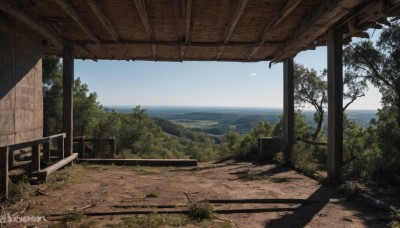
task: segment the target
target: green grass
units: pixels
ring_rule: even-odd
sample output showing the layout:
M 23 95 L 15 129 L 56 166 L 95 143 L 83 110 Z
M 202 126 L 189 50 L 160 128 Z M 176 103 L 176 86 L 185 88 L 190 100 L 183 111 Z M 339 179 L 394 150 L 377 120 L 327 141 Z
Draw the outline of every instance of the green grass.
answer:
M 34 192 L 36 188 L 29 183 L 27 178 L 24 176 L 16 183 L 14 183 L 10 181 L 9 190 L 9 199 L 6 201 L 11 204 L 15 204 L 22 201 L 28 200 L 30 197 Z
M 84 216 L 85 216 L 83 211 L 79 210 L 72 210 L 74 211 L 69 211 L 68 213 L 64 215 L 64 218 L 63 218 L 65 222 L 80 222 Z
M 213 205 L 208 202 L 200 202 L 202 203 L 197 203 L 192 205 L 190 209 L 190 214 L 189 214 L 192 219 L 198 221 L 206 220 L 210 220 L 214 218 L 215 216 L 214 211 L 213 213 L 214 208 Z
M 74 165 L 73 163 L 73 165 L 66 167 L 63 169 L 53 173 L 48 177 L 46 182 L 45 185 L 49 189 L 59 189 L 65 186 L 73 180 L 77 179 L 78 177 L 82 176 L 85 171 L 84 167 L 80 165 Z
M 185 127 L 186 128 L 209 128 L 214 126 L 218 124 L 220 122 L 209 120 L 192 120 L 182 119 L 178 119 L 176 120 L 172 120 L 170 121 L 176 124 L 179 124 Z

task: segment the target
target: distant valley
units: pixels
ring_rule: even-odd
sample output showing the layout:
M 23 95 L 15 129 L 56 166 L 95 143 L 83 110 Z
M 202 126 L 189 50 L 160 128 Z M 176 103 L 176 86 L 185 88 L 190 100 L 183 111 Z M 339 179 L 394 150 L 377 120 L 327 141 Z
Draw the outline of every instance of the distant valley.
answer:
M 249 132 L 255 125 L 259 121 L 266 121 L 274 126 L 279 120 L 279 116 L 282 115 L 282 110 L 278 108 L 236 108 L 214 107 L 179 107 L 145 106 L 143 107 L 150 116 L 156 119 L 160 126 L 167 124 L 165 121 L 161 121 L 160 118 L 168 120 L 173 123 L 180 125 L 187 129 L 198 132 L 204 132 L 216 136 L 221 136 L 230 130 L 234 130 L 242 134 Z M 348 110 L 346 112 L 350 118 L 354 120 L 364 127 L 368 126 L 371 119 L 376 118 L 376 110 Z M 115 112 L 124 113 L 131 113 L 134 107 L 132 106 L 109 106 L 104 109 L 110 111 L 114 110 Z M 314 112 L 307 110 L 303 112 L 309 125 L 314 126 L 313 116 Z

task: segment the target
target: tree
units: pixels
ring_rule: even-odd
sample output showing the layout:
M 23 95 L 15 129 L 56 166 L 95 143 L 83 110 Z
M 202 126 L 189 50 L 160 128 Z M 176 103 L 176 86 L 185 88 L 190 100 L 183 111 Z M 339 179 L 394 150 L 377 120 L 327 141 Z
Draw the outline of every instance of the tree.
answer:
M 309 69 L 299 64 L 295 64 L 294 77 L 295 91 L 294 93 L 295 101 L 299 106 L 306 105 L 311 105 L 315 109 L 314 120 L 317 125 L 315 131 L 311 135 L 312 140 L 314 141 L 317 139 L 322 128 L 322 124 L 324 120 L 324 116 L 327 102 L 327 83 L 324 79 L 326 75 L 326 70 L 322 74 L 318 74 L 314 69 Z
M 310 136 L 313 141 L 315 141 L 320 137 L 323 123 L 324 122 L 328 99 L 327 94 L 327 87 L 328 87 L 326 79 L 327 73 L 326 69 L 319 74 L 313 69 L 309 69 L 299 64 L 295 64 L 294 75 L 294 80 L 295 88 L 294 95 L 296 104 L 301 107 L 304 106 L 309 105 L 315 109 L 314 118 L 314 122 L 316 123 L 316 127 L 314 131 Z M 343 97 L 346 102 L 343 108 L 343 112 L 359 97 L 365 96 L 365 91 L 367 88 L 367 84 L 364 80 L 360 80 L 357 75 L 350 71 L 346 71 L 343 79 L 344 89 Z
M 384 107 L 392 109 L 396 116 L 398 126 L 400 126 L 400 72 L 400 24 L 395 22 L 391 27 L 384 29 L 376 45 L 375 45 L 370 41 L 364 41 L 349 45 L 344 51 L 344 63 L 352 74 L 364 80 L 367 80 L 379 89 L 382 95 L 382 103 Z
M 62 131 L 62 98 L 63 100 L 62 90 L 63 86 L 62 81 L 62 66 L 58 57 L 54 56 L 44 56 L 42 60 L 43 68 L 43 92 L 44 108 L 43 112 L 44 118 L 44 135 L 46 136 L 59 133 Z

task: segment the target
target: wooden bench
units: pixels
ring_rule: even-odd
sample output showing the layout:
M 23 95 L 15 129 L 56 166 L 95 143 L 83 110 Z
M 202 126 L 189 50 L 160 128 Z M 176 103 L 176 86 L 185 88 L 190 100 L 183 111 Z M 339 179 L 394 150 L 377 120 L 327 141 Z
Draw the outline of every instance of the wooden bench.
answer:
M 32 173 L 33 175 L 38 177 L 38 180 L 42 181 L 46 181 L 47 177 L 47 176 L 63 167 L 78 157 L 78 153 L 73 153 L 73 154 L 67 157 L 48 167 L 44 169 L 39 170 Z

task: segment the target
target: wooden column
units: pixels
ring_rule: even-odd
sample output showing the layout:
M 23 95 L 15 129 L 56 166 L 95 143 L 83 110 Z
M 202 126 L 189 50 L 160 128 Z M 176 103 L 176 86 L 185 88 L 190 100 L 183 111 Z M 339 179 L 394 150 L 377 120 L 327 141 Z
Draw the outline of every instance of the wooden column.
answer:
M 79 139 L 79 150 L 78 157 L 80 158 L 84 158 L 85 156 L 85 140 L 83 136 L 80 138 Z
M 8 147 L 0 147 L 0 193 L 1 201 L 4 201 L 8 199 L 8 190 L 9 184 L 8 171 L 9 169 L 8 164 L 8 160 L 9 152 Z
M 63 159 L 64 157 L 65 142 L 65 138 L 64 137 L 60 137 L 57 141 L 58 147 L 58 155 L 59 159 Z
M 32 160 L 31 161 L 31 172 L 39 171 L 40 169 L 40 146 L 39 144 L 31 147 Z
M 328 110 L 328 144 L 327 167 L 329 179 L 337 179 L 340 175 L 343 157 L 343 80 L 343 46 L 342 41 L 343 33 L 341 29 L 333 29 L 328 34 Z
M 72 154 L 73 146 L 73 95 L 74 73 L 74 57 L 73 44 L 69 43 L 63 48 L 63 130 L 66 134 L 65 144 L 64 157 L 66 157 Z
M 50 152 L 51 154 L 50 147 L 50 142 L 47 142 L 43 144 L 43 160 L 48 163 L 50 162 Z
M 293 58 L 290 58 L 285 61 L 283 65 L 284 69 L 283 68 L 284 76 L 284 99 L 283 122 L 284 123 L 283 130 L 283 150 L 286 156 L 286 160 L 290 162 L 290 157 L 295 139 L 294 128 L 294 88 L 294 67 Z

